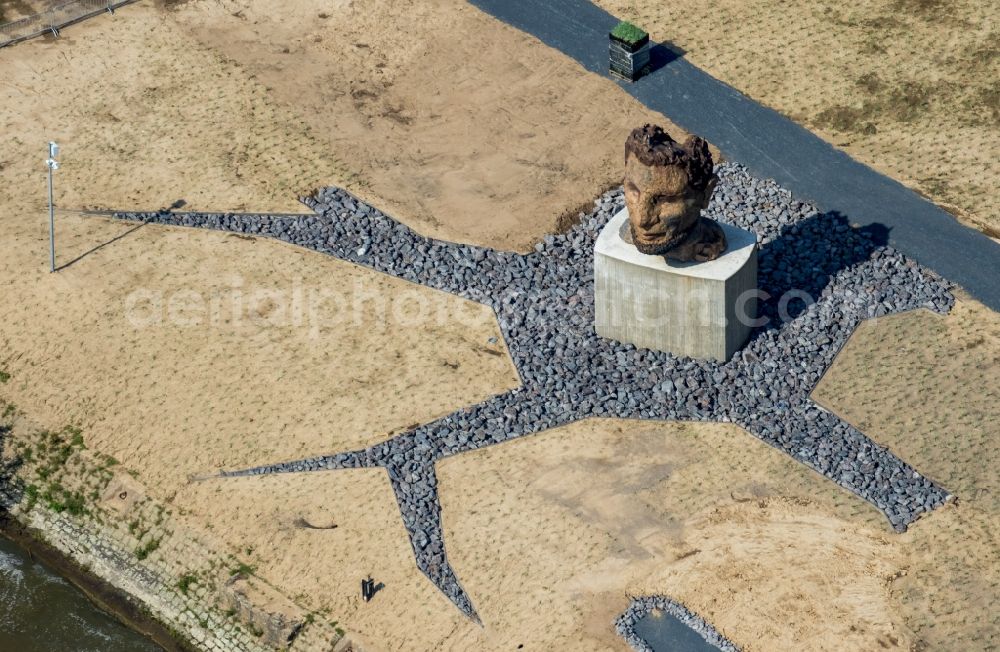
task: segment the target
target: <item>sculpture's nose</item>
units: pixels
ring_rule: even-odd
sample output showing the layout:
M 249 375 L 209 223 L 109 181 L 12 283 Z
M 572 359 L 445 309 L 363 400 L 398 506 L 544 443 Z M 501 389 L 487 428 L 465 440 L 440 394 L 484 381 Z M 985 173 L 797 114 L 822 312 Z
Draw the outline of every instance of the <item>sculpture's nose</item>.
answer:
M 644 192 L 640 194 L 639 225 L 643 228 L 653 228 L 659 220 L 655 207 L 656 197 L 654 193 L 648 192 Z

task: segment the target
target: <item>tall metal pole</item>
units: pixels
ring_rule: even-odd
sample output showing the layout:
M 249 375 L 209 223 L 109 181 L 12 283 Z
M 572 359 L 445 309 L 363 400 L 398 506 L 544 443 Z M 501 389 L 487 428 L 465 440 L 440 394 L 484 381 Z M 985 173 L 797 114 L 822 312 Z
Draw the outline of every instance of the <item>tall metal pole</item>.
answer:
M 49 213 L 50 239 L 50 273 L 56 272 L 55 253 L 54 217 L 53 192 L 53 167 L 50 163 L 48 166 L 48 191 Z
M 48 146 L 48 157 L 45 162 L 48 168 L 48 189 L 49 211 L 50 241 L 50 273 L 56 272 L 55 245 L 54 214 L 53 187 L 53 172 L 59 168 L 59 164 L 56 158 L 59 153 L 59 147 L 57 143 L 49 141 Z

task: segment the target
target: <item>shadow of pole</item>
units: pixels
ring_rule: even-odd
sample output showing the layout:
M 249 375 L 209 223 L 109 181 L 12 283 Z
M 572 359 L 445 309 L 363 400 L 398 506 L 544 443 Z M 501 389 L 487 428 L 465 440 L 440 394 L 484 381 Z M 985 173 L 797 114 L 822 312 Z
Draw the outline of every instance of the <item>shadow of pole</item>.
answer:
M 126 237 L 144 226 L 146 223 L 141 223 L 107 241 L 96 246 L 73 259 L 63 264 L 56 267 L 55 272 L 61 271 L 76 263 L 86 257 Z

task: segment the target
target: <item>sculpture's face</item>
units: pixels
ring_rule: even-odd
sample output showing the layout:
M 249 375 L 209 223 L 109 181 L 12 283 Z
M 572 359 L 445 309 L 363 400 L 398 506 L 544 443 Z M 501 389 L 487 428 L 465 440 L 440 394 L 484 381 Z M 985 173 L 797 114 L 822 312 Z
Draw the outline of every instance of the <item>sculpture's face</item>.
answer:
M 667 248 L 688 233 L 698 220 L 701 210 L 707 206 L 715 185 L 714 178 L 703 191 L 691 188 L 686 170 L 682 166 L 674 165 L 657 166 L 644 164 L 634 155 L 629 154 L 625 168 L 624 195 L 635 243 L 641 249 Z

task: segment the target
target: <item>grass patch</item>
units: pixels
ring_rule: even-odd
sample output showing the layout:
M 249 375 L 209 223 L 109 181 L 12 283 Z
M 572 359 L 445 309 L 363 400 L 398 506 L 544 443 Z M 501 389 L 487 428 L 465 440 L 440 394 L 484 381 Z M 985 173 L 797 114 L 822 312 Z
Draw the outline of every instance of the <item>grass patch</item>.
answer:
M 913 81 L 906 81 L 894 88 L 886 100 L 885 105 L 886 112 L 897 120 L 903 122 L 911 122 L 927 111 L 931 97 L 931 88 L 925 84 Z
M 60 483 L 56 482 L 51 484 L 41 493 L 40 497 L 45 506 L 54 512 L 59 513 L 65 512 L 75 516 L 80 516 L 89 513 L 86 507 L 86 503 L 84 495 L 79 491 L 66 489 Z
M 979 89 L 976 105 L 982 108 L 982 117 L 980 121 L 981 124 L 1000 126 L 1000 84 L 994 84 L 993 86 Z
M 197 584 L 197 578 L 194 574 L 186 573 L 179 579 L 176 585 L 183 595 L 187 596 L 190 589 L 194 584 Z
M 153 552 L 159 548 L 160 544 L 160 539 L 151 539 L 145 544 L 137 548 L 135 551 L 136 558 L 141 561 L 145 559 Z
M 611 36 L 628 44 L 634 45 L 648 38 L 648 33 L 632 23 L 625 21 L 621 21 L 611 30 Z
M 34 446 L 26 446 L 19 451 L 21 461 L 37 463 L 34 470 L 36 478 L 41 482 L 28 484 L 25 490 L 25 508 L 30 510 L 38 503 L 57 513 L 65 512 L 75 516 L 88 515 L 86 494 L 82 491 L 65 487 L 60 479 L 64 468 L 71 462 L 77 461 L 73 454 L 85 448 L 82 432 L 78 427 L 68 426 L 57 432 L 42 431 Z
M 877 130 L 875 124 L 870 119 L 877 111 L 871 104 L 867 103 L 860 108 L 838 105 L 825 109 L 818 114 L 814 121 L 816 125 L 844 133 L 851 133 L 874 134 Z
M 876 72 L 871 72 L 863 75 L 856 81 L 856 85 L 870 94 L 874 95 L 883 89 L 884 85 Z
M 948 9 L 948 3 L 944 0 L 896 0 L 891 7 L 897 12 L 907 15 L 916 15 L 926 20 L 930 20 L 939 19 L 942 14 Z
M 71 426 L 66 426 L 63 430 L 56 432 L 43 431 L 36 447 L 36 452 L 40 465 L 36 472 L 43 479 L 50 477 L 62 469 L 75 451 L 84 448 L 82 433 L 81 429 Z
M 250 565 L 243 562 L 240 562 L 230 570 L 230 576 L 237 576 L 244 578 L 254 574 L 256 569 L 255 566 Z
M 0 370 L 0 384 L 4 384 L 8 382 L 10 380 L 11 376 L 9 373 L 3 370 Z
M 25 511 L 29 511 L 37 504 L 39 491 L 37 486 L 33 484 L 29 484 L 25 487 L 24 494 L 24 507 Z

